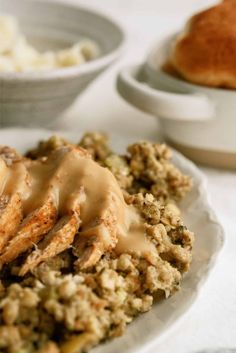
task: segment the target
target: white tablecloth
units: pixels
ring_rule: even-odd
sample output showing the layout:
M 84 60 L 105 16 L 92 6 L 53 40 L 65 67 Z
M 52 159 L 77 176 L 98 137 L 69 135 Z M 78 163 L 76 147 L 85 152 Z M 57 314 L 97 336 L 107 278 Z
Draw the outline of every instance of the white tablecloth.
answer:
M 124 57 L 95 82 L 78 101 L 61 122 L 57 124 L 55 128 L 69 129 L 73 126 L 74 130 L 95 130 L 114 131 L 122 135 L 133 135 L 139 138 L 147 138 L 158 139 L 158 124 L 156 118 L 146 115 L 131 107 L 120 98 L 115 90 L 115 77 L 117 72 L 122 65 L 142 60 L 151 44 L 163 36 L 177 29 L 191 12 L 213 1 L 199 0 L 105 0 L 101 1 L 95 0 L 73 0 L 80 3 L 101 8 L 117 17 L 126 29 L 128 33 L 128 41 Z M 236 173 L 202 168 L 208 179 L 208 189 L 214 208 L 226 231 L 226 244 L 218 263 L 203 290 L 201 296 L 185 319 L 173 330 L 169 337 L 154 347 L 150 352 L 169 353 L 179 353 L 196 352 L 204 348 L 236 347 L 236 199 Z

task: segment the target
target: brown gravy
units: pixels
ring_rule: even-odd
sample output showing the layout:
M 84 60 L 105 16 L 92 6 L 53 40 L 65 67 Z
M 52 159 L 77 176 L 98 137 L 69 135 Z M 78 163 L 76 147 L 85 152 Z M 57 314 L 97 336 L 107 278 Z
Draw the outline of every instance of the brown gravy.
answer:
M 6 166 L 5 162 L 0 159 L 0 188 L 2 195 L 10 195 L 14 193 L 19 193 L 22 201 L 23 209 L 25 216 L 43 204 L 47 199 L 51 199 L 56 207 L 59 216 L 61 216 L 77 210 L 81 219 L 81 230 L 84 231 L 95 225 L 97 220 L 103 218 L 108 210 L 113 216 L 114 221 L 116 225 L 118 242 L 115 249 L 118 253 L 127 252 L 144 252 L 154 250 L 154 246 L 147 240 L 145 233 L 145 227 L 143 222 L 134 208 L 126 204 L 120 187 L 113 174 L 107 169 L 101 166 L 90 158 L 90 156 L 82 149 L 72 149 L 68 146 L 55 151 L 47 158 L 35 161 L 24 160 L 13 163 L 11 166 Z M 106 229 L 104 229 L 104 241 L 106 237 Z

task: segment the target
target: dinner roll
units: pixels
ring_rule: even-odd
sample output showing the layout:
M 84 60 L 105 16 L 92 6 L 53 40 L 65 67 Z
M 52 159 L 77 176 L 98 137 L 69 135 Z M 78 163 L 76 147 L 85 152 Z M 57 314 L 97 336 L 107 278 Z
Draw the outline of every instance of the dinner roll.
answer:
M 174 72 L 183 78 L 191 82 L 212 87 L 220 87 L 236 89 L 236 0 L 225 0 L 219 4 L 195 15 L 188 22 L 184 31 L 177 37 L 176 41 L 172 47 L 168 63 L 165 67 L 169 73 Z

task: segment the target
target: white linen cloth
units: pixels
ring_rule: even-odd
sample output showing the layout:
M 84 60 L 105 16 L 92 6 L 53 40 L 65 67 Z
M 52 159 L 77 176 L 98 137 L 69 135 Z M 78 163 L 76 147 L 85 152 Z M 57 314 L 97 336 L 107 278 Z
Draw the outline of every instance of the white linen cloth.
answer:
M 60 129 L 71 129 L 80 131 L 89 130 L 100 130 L 146 139 L 150 138 L 158 140 L 159 132 L 157 119 L 147 115 L 131 107 L 119 97 L 115 90 L 115 78 L 119 68 L 126 64 L 144 60 L 150 46 L 163 36 L 179 29 L 190 13 L 215 1 L 197 0 L 105 0 L 101 1 L 95 0 L 73 0 L 73 2 L 101 9 L 117 18 L 123 24 L 128 34 L 127 44 L 123 58 L 118 62 L 95 82 L 75 104 L 62 121 L 56 124 L 53 128 Z M 148 353 L 186 353 L 195 352 L 209 348 L 236 347 L 236 173 L 200 167 L 208 179 L 208 190 L 212 201 L 212 205 L 225 229 L 226 235 L 226 244 L 215 268 L 203 290 L 201 295 L 189 313 L 167 337 L 152 348 Z

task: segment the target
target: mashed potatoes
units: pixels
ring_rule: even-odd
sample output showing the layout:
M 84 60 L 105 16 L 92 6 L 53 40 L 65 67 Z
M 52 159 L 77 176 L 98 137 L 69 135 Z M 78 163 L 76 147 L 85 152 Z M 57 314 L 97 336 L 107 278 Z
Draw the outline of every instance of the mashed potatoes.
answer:
M 0 16 L 0 72 L 19 72 L 43 70 L 47 70 L 72 66 L 79 65 L 96 58 L 99 54 L 99 49 L 97 45 L 94 41 L 87 39 L 81 40 L 70 48 L 69 48 L 55 52 L 49 51 L 41 53 L 29 44 L 24 36 L 20 31 L 18 23 L 14 17 L 3 15 L 5 16 Z

